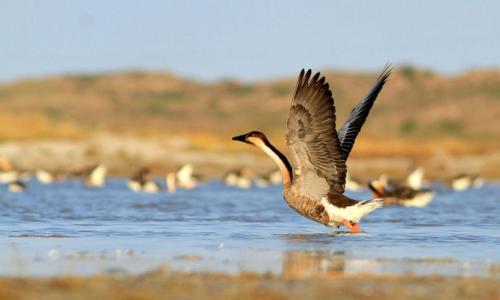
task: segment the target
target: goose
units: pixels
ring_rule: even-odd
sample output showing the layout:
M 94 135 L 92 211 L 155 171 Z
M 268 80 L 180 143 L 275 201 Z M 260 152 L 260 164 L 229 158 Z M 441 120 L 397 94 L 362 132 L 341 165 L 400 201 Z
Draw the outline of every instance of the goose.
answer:
M 128 186 L 132 191 L 137 192 L 156 193 L 160 191 L 161 189 L 160 185 L 154 181 L 148 179 L 149 174 L 150 172 L 149 168 L 143 167 L 136 171 L 132 177 L 127 181 Z
M 53 183 L 56 179 L 56 176 L 53 174 L 45 170 L 40 169 L 35 172 L 35 175 L 38 181 L 43 184 L 49 184 Z
M 9 191 L 12 192 L 23 192 L 25 189 L 26 191 L 26 185 L 23 181 L 19 180 L 17 180 L 10 182 L 7 186 Z
M 282 175 L 284 199 L 290 207 L 303 216 L 324 225 L 337 228 L 343 225 L 352 233 L 360 232 L 359 222 L 363 217 L 383 205 L 382 199 L 374 199 L 363 201 L 354 200 L 344 195 L 345 178 L 347 170 L 346 161 L 353 146 L 355 139 L 364 123 L 373 104 L 391 72 L 391 67 L 387 65 L 368 94 L 353 110 L 349 118 L 337 133 L 334 99 L 328 84 L 319 72 L 311 77 L 311 70 L 300 72 L 292 100 L 286 127 L 286 140 L 288 147 L 290 160 L 275 147 L 261 131 L 251 131 L 231 139 L 255 146 L 268 155 L 277 165 Z
M 166 176 L 166 181 L 167 191 L 170 193 L 175 193 L 177 189 L 177 179 L 176 172 L 168 172 Z
M 405 184 L 413 189 L 417 190 L 422 188 L 424 175 L 424 169 L 421 167 L 417 167 L 415 170 L 410 173 L 406 179 L 406 180 Z
M 171 171 L 166 174 L 165 180 L 168 193 L 175 193 L 178 188 L 189 190 L 191 190 L 197 187 L 199 178 L 198 176 L 193 175 L 194 168 L 192 164 L 188 163 L 183 165 L 176 171 Z
M 281 176 L 281 175 L 278 169 L 274 171 L 270 172 L 261 176 L 256 176 L 254 180 L 255 185 L 260 188 L 264 188 L 269 187 L 273 185 L 277 185 L 282 183 Z
M 88 169 L 85 175 L 85 182 L 88 187 L 92 187 L 99 188 L 104 186 L 107 172 L 107 167 L 101 164 L 98 164 Z
M 384 205 L 395 205 L 409 207 L 416 207 L 420 208 L 425 207 L 431 203 L 435 195 L 435 192 L 429 189 L 416 189 L 410 186 L 400 184 L 390 181 L 386 175 L 382 175 L 376 180 L 371 181 L 368 186 L 372 191 L 374 196 L 377 197 L 383 198 Z
M 269 181 L 272 185 L 275 185 L 282 184 L 282 180 L 281 175 L 279 170 L 275 170 L 267 175 L 267 177 Z
M 349 191 L 358 192 L 363 190 L 364 188 L 363 184 L 358 181 L 358 180 L 351 178 L 350 174 L 348 173 L 347 172 L 346 177 L 345 189 Z
M 6 157 L 2 156 L 0 156 L 0 183 L 9 183 L 15 181 L 19 179 L 19 173 L 14 167 L 10 160 Z
M 192 164 L 189 163 L 184 165 L 178 170 L 176 174 L 177 186 L 180 188 L 186 189 L 191 190 L 189 189 L 194 189 L 198 184 L 197 180 L 193 175 L 194 168 Z
M 252 185 L 252 183 L 254 176 L 253 172 L 249 169 L 245 167 L 238 167 L 240 168 L 235 168 L 230 170 L 224 174 L 223 179 L 224 183 L 229 186 L 237 187 L 241 189 L 249 189 Z
M 478 175 L 470 174 L 462 174 L 455 176 L 451 181 L 451 186 L 453 190 L 458 191 L 463 191 L 468 189 L 472 187 L 476 188 L 480 188 L 484 185 L 484 180 L 480 177 Z
M 10 170 L 12 171 L 0 171 L 0 183 L 9 183 L 15 181 L 19 178 L 19 172 L 14 170 Z

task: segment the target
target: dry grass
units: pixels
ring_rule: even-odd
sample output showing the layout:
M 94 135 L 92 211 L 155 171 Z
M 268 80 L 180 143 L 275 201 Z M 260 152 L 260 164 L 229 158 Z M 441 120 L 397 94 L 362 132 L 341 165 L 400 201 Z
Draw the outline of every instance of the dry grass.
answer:
M 14 139 L 18 140 L 35 139 L 57 138 L 66 139 L 75 139 L 85 137 L 88 133 L 78 126 L 69 121 L 57 121 L 51 120 L 40 112 L 35 112 L 19 113 L 15 114 L 2 112 L 0 115 L 0 140 L 10 140 Z

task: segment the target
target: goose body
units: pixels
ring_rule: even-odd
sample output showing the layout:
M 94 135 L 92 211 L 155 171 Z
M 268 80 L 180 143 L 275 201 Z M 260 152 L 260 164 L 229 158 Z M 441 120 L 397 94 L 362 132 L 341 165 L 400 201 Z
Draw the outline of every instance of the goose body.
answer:
M 353 110 L 349 118 L 337 133 L 336 128 L 336 119 L 334 101 L 329 86 L 325 81 L 325 77 L 320 77 L 320 72 L 311 77 L 311 70 L 301 71 L 293 97 L 287 123 L 286 139 L 288 147 L 290 161 L 272 145 L 263 133 L 254 131 L 232 138 L 238 141 L 253 145 L 265 152 L 278 166 L 283 180 L 284 198 L 288 205 L 298 213 L 312 220 L 328 226 L 337 227 L 343 225 L 351 232 L 360 232 L 359 221 L 370 212 L 382 206 L 382 199 L 359 201 L 350 198 L 344 195 L 347 169 L 346 162 L 355 140 L 364 123 L 373 104 L 386 81 L 390 73 L 390 68 L 386 67 L 368 94 Z
M 107 167 L 101 164 L 97 165 L 93 166 L 88 169 L 84 172 L 85 174 L 85 182 L 88 187 L 99 188 L 104 186 L 107 172 Z
M 478 176 L 479 175 L 464 174 L 460 174 L 452 179 L 451 182 L 451 186 L 453 190 L 458 191 L 463 191 L 468 189 L 472 187 L 477 188 L 481 188 L 484 183 L 483 179 Z
M 253 176 L 253 172 L 250 169 L 243 167 L 239 168 L 236 168 L 229 171 L 223 176 L 223 180 L 226 185 L 240 188 L 241 189 L 249 189 L 252 185 Z
M 347 173 L 346 178 L 345 189 L 349 191 L 353 191 L 355 192 L 362 191 L 365 187 L 363 184 L 358 181 L 354 179 L 349 176 L 349 173 Z
M 194 168 L 193 165 L 188 163 L 184 165 L 177 171 L 176 175 L 177 185 L 179 188 L 188 189 L 188 190 L 193 189 L 199 184 L 193 175 Z
M 165 180 L 166 180 L 167 191 L 170 193 L 175 193 L 177 189 L 177 182 L 176 173 L 174 172 L 169 172 L 166 176 Z
M 421 167 L 417 167 L 415 170 L 410 173 L 406 179 L 406 180 L 405 184 L 410 187 L 416 190 L 421 189 L 423 184 L 424 176 L 424 169 Z
M 189 164 L 185 164 L 177 170 L 171 171 L 166 174 L 165 179 L 168 193 L 176 193 L 177 188 L 189 190 L 196 188 L 198 185 L 198 180 L 193 173 L 194 172 L 194 168 L 192 164 L 188 163 Z
M 26 185 L 23 181 L 17 180 L 14 181 L 9 183 L 8 183 L 7 187 L 10 192 L 22 192 L 26 190 Z
M 254 180 L 255 185 L 260 188 L 265 188 L 273 185 L 277 185 L 282 183 L 281 175 L 278 169 L 277 171 L 273 171 L 269 173 L 262 176 L 257 176 Z
M 148 179 L 150 171 L 148 168 L 141 168 L 135 172 L 133 176 L 128 180 L 127 184 L 130 189 L 135 192 L 156 193 L 160 192 L 161 186 L 157 182 Z
M 0 183 L 7 183 L 15 181 L 19 178 L 19 174 L 18 172 L 14 170 L 9 170 L 11 171 L 1 171 L 0 174 Z
M 411 186 L 399 184 L 389 181 L 388 177 L 383 175 L 378 179 L 370 182 L 369 187 L 372 191 L 375 197 L 382 197 L 385 205 L 392 205 L 410 207 L 419 207 L 417 208 L 425 207 L 431 203 L 435 195 L 435 192 L 429 189 L 418 188 L 418 189 Z
M 50 184 L 54 182 L 55 178 L 55 176 L 49 172 L 45 170 L 40 170 L 37 170 L 35 174 L 38 181 L 43 184 Z

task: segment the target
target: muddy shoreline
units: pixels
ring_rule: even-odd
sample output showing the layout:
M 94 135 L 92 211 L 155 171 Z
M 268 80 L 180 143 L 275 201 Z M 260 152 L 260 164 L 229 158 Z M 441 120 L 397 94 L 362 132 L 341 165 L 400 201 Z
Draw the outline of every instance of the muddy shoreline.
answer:
M 109 175 L 125 177 L 130 176 L 138 167 L 145 166 L 150 168 L 153 176 L 162 176 L 186 163 L 193 163 L 196 173 L 206 179 L 219 178 L 227 171 L 235 167 L 247 166 L 259 175 L 274 171 L 276 167 L 273 162 L 262 154 L 245 148 L 237 147 L 223 139 L 218 140 L 217 146 L 203 148 L 187 138 L 180 136 L 158 139 L 145 139 L 108 134 L 98 134 L 88 139 L 76 140 L 66 140 L 14 141 L 0 143 L 0 157 L 7 158 L 16 167 L 23 170 L 32 170 L 43 169 L 62 174 L 75 168 L 100 162 L 107 166 Z M 496 150 L 474 154 L 454 155 L 443 150 L 415 155 L 395 146 L 395 153 L 354 157 L 349 161 L 349 171 L 353 177 L 365 180 L 376 177 L 383 173 L 403 178 L 417 166 L 425 167 L 427 180 L 446 180 L 460 173 L 474 173 L 493 180 L 500 178 L 500 152 Z
M 0 278 L 0 299 L 151 299 L 313 299 L 327 298 L 358 299 L 498 299 L 500 280 L 488 278 L 452 278 L 432 276 L 424 277 L 405 276 L 339 275 L 320 276 L 304 279 L 289 278 L 278 276 L 241 273 L 236 275 L 187 273 L 158 271 L 141 275 L 129 276 L 113 276 L 105 275 L 89 277 L 66 277 L 45 279 L 33 278 Z

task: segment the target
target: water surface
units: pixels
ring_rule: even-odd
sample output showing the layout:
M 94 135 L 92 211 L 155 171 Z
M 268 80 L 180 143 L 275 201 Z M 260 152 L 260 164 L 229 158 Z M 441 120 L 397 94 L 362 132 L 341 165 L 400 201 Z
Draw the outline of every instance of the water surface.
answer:
M 16 276 L 86 275 L 104 272 L 139 273 L 161 268 L 186 271 L 219 271 L 232 273 L 242 271 L 293 274 L 323 272 L 364 273 L 413 273 L 419 275 L 433 274 L 467 276 L 471 275 L 486 276 L 498 273 L 500 258 L 500 237 L 499 224 L 500 184 L 487 184 L 483 188 L 457 192 L 442 190 L 438 192 L 433 202 L 425 208 L 384 207 L 364 218 L 361 224 L 363 233 L 353 234 L 327 227 L 304 218 L 290 209 L 282 199 L 281 187 L 242 189 L 228 188 L 219 182 L 210 182 L 193 191 L 180 191 L 175 194 L 144 194 L 131 192 L 122 179 L 110 179 L 104 189 L 88 189 L 80 181 L 67 181 L 50 185 L 41 185 L 33 180 L 25 193 L 9 193 L 1 186 L 0 207 L 0 275 Z M 369 199 L 369 192 L 349 194 L 356 199 Z

